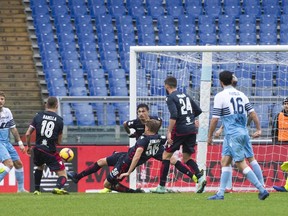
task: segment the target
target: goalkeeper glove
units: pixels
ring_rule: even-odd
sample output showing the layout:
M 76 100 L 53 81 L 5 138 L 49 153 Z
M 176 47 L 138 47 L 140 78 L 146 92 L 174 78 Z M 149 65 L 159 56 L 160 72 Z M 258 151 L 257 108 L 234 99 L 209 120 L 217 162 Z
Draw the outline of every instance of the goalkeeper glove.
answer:
M 284 162 L 283 163 L 281 166 L 281 170 L 284 171 L 288 172 L 288 161 Z

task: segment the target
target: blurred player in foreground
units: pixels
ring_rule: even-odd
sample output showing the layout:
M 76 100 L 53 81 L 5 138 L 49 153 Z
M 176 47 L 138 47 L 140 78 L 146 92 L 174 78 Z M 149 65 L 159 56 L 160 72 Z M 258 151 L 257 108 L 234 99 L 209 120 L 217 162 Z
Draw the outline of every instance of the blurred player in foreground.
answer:
M 229 168 L 233 158 L 237 167 L 259 191 L 258 198 L 261 200 L 265 200 L 269 195 L 253 171 L 246 163 L 245 158 L 247 158 L 247 153 L 253 156 L 253 151 L 251 146 L 250 139 L 247 128 L 247 116 L 249 115 L 256 125 L 256 131 L 253 135 L 253 137 L 259 137 L 261 134 L 261 129 L 259 120 L 256 113 L 245 94 L 235 89 L 232 85 L 233 73 L 229 71 L 224 71 L 219 74 L 219 78 L 221 85 L 224 89 L 224 90 L 216 94 L 214 98 L 214 105 L 207 141 L 208 146 L 212 144 L 212 138 L 218 122 L 219 118 L 221 118 L 224 128 L 226 141 L 223 144 L 223 148 L 224 156 L 222 160 L 222 170 L 220 182 L 220 189 L 216 194 L 208 198 L 210 200 L 224 200 L 224 192 L 230 174 Z
M 276 191 L 283 192 L 288 192 L 288 176 L 286 179 L 286 182 L 284 186 L 273 186 L 273 187 Z M 281 166 L 281 170 L 285 172 L 288 172 L 288 161 L 284 162 Z
M 0 160 L 3 164 L 0 173 L 0 183 L 4 178 L 11 170 L 14 165 L 15 169 L 15 173 L 16 179 L 18 186 L 17 192 L 27 192 L 24 187 L 24 173 L 23 164 L 16 150 L 10 142 L 10 130 L 19 146 L 21 152 L 25 154 L 25 148 L 19 134 L 14 121 L 12 113 L 10 109 L 6 107 L 4 107 L 6 98 L 4 91 L 0 91 Z
M 61 195 L 69 194 L 66 190 L 62 189 L 67 181 L 67 176 L 65 166 L 59 154 L 56 150 L 56 146 L 61 144 L 62 139 L 63 125 L 63 118 L 56 114 L 58 107 L 58 101 L 56 97 L 48 97 L 46 105 L 46 110 L 42 112 L 37 113 L 34 117 L 26 133 L 26 139 L 28 147 L 27 152 L 30 156 L 33 150 L 33 162 L 37 167 L 34 173 L 35 187 L 34 195 L 40 195 L 40 188 L 41 180 L 43 173 L 45 163 L 51 171 L 55 172 L 58 176 L 56 187 L 51 193 Z M 36 143 L 34 148 L 32 149 L 31 142 L 31 136 L 34 130 L 36 130 Z

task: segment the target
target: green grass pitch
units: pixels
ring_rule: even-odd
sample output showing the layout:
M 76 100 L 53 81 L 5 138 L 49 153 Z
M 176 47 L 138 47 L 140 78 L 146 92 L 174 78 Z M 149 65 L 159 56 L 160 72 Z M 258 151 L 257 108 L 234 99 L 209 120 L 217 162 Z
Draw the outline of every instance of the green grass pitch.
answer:
M 99 194 L 72 193 L 69 195 L 55 195 L 48 193 L 43 193 L 38 196 L 31 194 L 6 194 L 4 193 L 0 194 L 0 200 L 1 206 L 0 215 L 10 216 L 19 215 L 23 216 L 27 215 L 44 216 L 48 215 L 50 216 L 57 215 L 66 216 L 74 215 L 87 216 L 91 215 L 96 216 L 104 215 L 111 216 L 128 216 L 132 215 L 159 216 L 180 216 L 184 215 L 195 216 L 241 216 L 270 216 L 287 215 L 288 209 L 287 203 L 288 197 L 288 193 L 273 193 L 264 201 L 258 200 L 257 193 L 234 193 L 225 195 L 225 200 L 221 201 L 215 201 L 207 200 L 208 196 L 213 195 L 210 193 L 197 194 L 193 193 L 180 193 L 158 194 L 147 193 L 143 194 L 127 194 L 121 193 Z

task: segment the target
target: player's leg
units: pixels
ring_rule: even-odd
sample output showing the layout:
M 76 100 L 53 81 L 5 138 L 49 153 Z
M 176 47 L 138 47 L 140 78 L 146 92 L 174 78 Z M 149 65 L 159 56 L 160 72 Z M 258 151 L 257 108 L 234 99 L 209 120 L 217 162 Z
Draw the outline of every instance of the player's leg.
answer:
M 174 165 L 176 169 L 177 169 L 182 173 L 188 176 L 189 177 L 194 181 L 195 178 L 196 181 L 197 183 L 197 179 L 195 175 L 195 177 L 193 180 L 194 174 L 187 165 L 183 163 L 174 156 L 172 156 L 170 160 L 170 163 Z
M 11 143 L 6 143 L 6 147 L 10 155 L 13 162 L 14 168 L 15 166 L 15 175 L 17 183 L 18 188 L 17 192 L 28 192 L 24 187 L 24 170 L 22 162 L 16 150 L 12 145 Z
M 60 195 L 64 195 L 69 194 L 65 189 L 64 191 L 64 186 L 67 181 L 67 174 L 64 163 L 63 163 L 61 158 L 58 152 L 57 152 L 53 154 L 49 154 L 43 153 L 42 155 L 45 159 L 45 164 L 49 167 L 50 171 L 51 171 L 55 172 L 58 176 L 58 178 L 56 184 L 56 188 L 53 189 L 52 193 L 55 194 Z
M 229 176 L 226 184 L 225 193 L 231 193 L 233 192 L 232 179 L 232 173 L 233 169 L 231 163 L 228 167 Z
M 34 193 L 35 195 L 39 195 L 41 194 L 41 190 L 40 185 L 41 187 L 41 181 L 43 173 L 44 167 L 44 162 L 46 157 L 44 153 L 40 151 L 36 148 L 33 148 L 33 163 L 37 166 L 34 172 Z
M 241 136 L 241 134 L 236 137 L 238 138 L 231 138 L 231 142 L 233 143 L 233 148 L 232 150 L 233 158 L 237 167 L 246 177 L 259 191 L 260 192 L 258 196 L 259 199 L 262 200 L 266 199 L 269 195 L 269 194 L 265 189 L 258 179 L 254 172 L 253 171 L 247 164 L 245 160 L 245 151 L 243 147 L 242 143 L 248 143 L 250 139 L 248 135 L 245 135 Z
M 248 160 L 252 168 L 252 169 L 257 177 L 261 184 L 264 185 L 264 180 L 262 170 L 259 164 L 255 158 L 254 156 L 250 157 L 249 156 Z
M 3 165 L 2 166 L 2 172 L 0 174 L 0 183 L 4 178 L 10 171 L 13 167 L 13 162 L 10 155 L 8 151 L 4 145 L 0 144 L 0 161 L 1 161 Z

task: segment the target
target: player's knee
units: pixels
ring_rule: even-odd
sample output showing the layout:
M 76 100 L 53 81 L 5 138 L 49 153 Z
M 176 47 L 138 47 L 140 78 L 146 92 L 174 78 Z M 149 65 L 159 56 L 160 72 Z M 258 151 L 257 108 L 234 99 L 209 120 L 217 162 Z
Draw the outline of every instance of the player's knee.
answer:
M 107 164 L 106 158 L 102 158 L 100 159 L 96 162 L 100 167 L 106 166 L 104 165 L 108 165 Z
M 104 187 L 110 189 L 111 187 L 110 181 L 109 183 L 107 179 L 104 181 Z
M 177 160 L 175 157 L 171 157 L 170 159 L 170 163 L 174 165 L 176 164 Z
M 6 159 L 8 160 L 3 161 L 3 164 L 9 168 L 10 169 L 14 168 L 13 167 L 13 161 L 10 159 Z
M 23 167 L 23 165 L 21 161 L 19 160 L 15 161 L 14 160 L 13 164 L 15 168 L 15 169 L 19 169 Z

